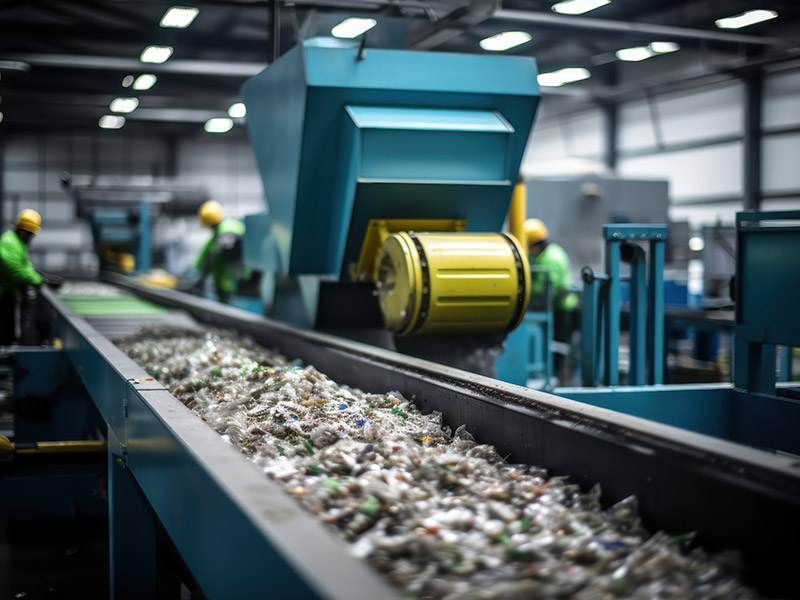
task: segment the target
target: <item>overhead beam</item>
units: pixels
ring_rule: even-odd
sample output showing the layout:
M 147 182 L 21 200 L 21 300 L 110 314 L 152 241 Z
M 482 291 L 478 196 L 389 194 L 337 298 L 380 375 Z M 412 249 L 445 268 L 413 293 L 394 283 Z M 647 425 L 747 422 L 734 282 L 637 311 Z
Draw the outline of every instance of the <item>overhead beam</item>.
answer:
M 537 26 L 581 30 L 588 30 L 656 36 L 660 39 L 668 40 L 675 39 L 687 39 L 704 40 L 713 42 L 765 46 L 784 46 L 789 44 L 788 40 L 777 38 L 671 26 L 637 22 L 620 21 L 564 15 L 550 13 L 500 9 L 493 14 L 494 19 L 522 22 Z
M 267 65 L 262 63 L 179 59 L 160 64 L 145 64 L 134 58 L 120 57 L 53 54 L 19 54 L 0 57 L 3 60 L 20 61 L 35 66 L 83 69 L 139 71 L 144 71 L 156 73 L 171 73 L 236 77 L 251 77 L 262 71 Z
M 438 20 L 421 26 L 411 36 L 411 47 L 419 50 L 431 49 L 441 45 L 460 35 L 469 29 L 476 26 L 490 18 L 500 8 L 500 0 L 470 0 L 468 4 L 458 8 Z

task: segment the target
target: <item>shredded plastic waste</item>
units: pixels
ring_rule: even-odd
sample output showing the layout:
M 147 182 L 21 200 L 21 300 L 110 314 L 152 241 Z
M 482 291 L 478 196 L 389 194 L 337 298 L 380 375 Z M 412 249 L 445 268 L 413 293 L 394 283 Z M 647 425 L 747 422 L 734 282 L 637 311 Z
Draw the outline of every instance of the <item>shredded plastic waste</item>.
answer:
M 600 486 L 584 492 L 566 477 L 551 477 L 540 467 L 506 463 L 493 447 L 477 443 L 463 425 L 453 431 L 436 412 L 424 415 L 399 392 L 375 394 L 337 384 L 311 366 L 304 366 L 242 338 L 222 332 L 146 328 L 118 345 L 177 397 L 313 513 L 349 541 L 354 555 L 367 559 L 408 597 L 459 600 L 529 598 L 605 599 L 610 598 L 753 598 L 757 595 L 738 580 L 735 562 L 712 556 L 699 549 L 684 552 L 689 536 L 672 537 L 662 532 L 651 535 L 642 527 L 634 496 L 605 509 L 600 504 Z

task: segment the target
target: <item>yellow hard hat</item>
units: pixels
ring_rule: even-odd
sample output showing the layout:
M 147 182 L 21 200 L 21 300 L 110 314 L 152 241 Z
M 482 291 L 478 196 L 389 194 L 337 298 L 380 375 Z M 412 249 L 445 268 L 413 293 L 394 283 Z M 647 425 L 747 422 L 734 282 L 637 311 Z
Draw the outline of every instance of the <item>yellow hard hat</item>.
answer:
M 527 242 L 528 245 L 537 243 L 548 238 L 548 231 L 544 223 L 538 219 L 527 219 L 524 224 L 524 228 Z
M 17 217 L 16 223 L 16 227 L 25 231 L 36 234 L 41 230 L 42 219 L 39 213 L 35 210 L 26 208 L 21 211 Z
M 223 219 L 223 209 L 220 203 L 213 201 L 208 201 L 202 204 L 198 212 L 199 221 L 206 227 L 213 227 L 220 223 Z

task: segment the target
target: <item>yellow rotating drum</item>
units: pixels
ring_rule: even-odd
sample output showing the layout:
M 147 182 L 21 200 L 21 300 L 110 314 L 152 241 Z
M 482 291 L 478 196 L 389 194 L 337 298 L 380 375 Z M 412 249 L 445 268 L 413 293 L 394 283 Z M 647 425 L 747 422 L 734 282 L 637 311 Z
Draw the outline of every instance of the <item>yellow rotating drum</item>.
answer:
M 387 328 L 399 336 L 418 334 L 488 333 L 512 330 L 521 322 L 529 299 L 530 291 L 529 265 L 523 249 L 513 237 L 502 233 L 424 233 L 400 232 L 388 236 L 382 246 L 377 279 L 378 297 Z

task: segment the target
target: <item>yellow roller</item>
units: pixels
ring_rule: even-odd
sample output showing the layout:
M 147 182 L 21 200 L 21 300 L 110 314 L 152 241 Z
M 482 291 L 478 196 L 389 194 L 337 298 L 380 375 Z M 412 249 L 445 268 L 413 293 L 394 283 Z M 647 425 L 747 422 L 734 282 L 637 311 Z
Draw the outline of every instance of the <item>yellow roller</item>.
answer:
M 388 236 L 382 245 L 377 284 L 379 301 L 387 328 L 399 336 L 423 334 L 487 333 L 513 330 L 521 321 L 530 298 L 530 279 L 528 262 L 522 247 L 513 236 L 500 233 L 424 233 L 400 232 Z

